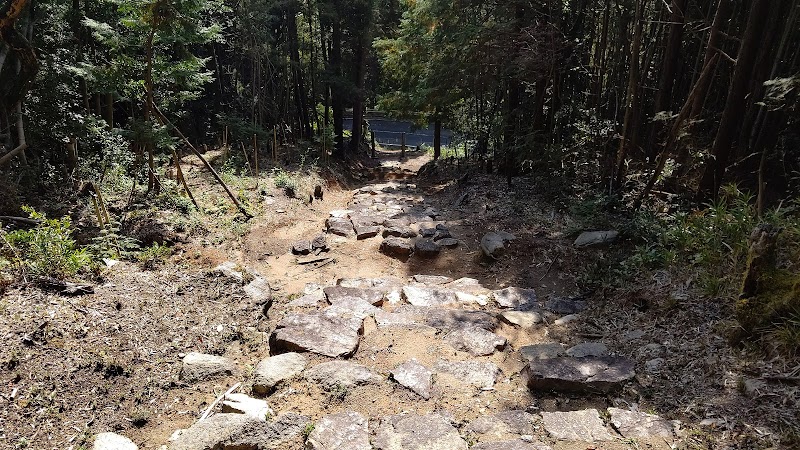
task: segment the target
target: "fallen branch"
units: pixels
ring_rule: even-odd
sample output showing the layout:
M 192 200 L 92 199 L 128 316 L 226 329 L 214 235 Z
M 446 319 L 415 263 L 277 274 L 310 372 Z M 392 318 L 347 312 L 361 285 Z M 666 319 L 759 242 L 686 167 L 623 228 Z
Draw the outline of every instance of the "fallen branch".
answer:
M 242 383 L 238 382 L 229 389 L 224 393 L 218 397 L 216 399 L 206 410 L 197 421 L 200 422 L 206 419 L 211 413 L 211 412 L 222 399 L 233 392 L 240 387 Z
M 299 265 L 303 265 L 312 264 L 317 262 L 321 262 L 330 260 L 332 258 L 326 257 L 314 257 L 316 258 L 312 258 L 301 260 L 302 259 L 297 259 L 297 264 Z
M 216 180 L 224 189 L 234 204 L 245 217 L 249 218 L 253 217 L 239 201 L 227 185 L 210 164 L 191 143 L 179 129 L 168 120 L 160 110 L 159 108 L 154 105 L 154 111 L 159 119 L 163 126 L 169 126 L 184 142 L 190 149 L 201 161 L 212 174 Z
M 20 217 L 10 216 L 0 216 L 0 221 L 13 222 L 21 223 L 26 225 L 35 226 L 41 223 L 41 221 L 33 219 Z
M 27 149 L 27 144 L 23 144 L 6 154 L 0 157 L 0 167 L 12 159 L 17 155 L 23 152 Z

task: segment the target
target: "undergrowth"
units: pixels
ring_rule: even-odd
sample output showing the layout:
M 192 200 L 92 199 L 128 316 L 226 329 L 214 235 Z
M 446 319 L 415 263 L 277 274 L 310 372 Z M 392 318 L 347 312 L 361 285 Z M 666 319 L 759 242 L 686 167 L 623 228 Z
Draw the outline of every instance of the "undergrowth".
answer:
M 739 296 L 747 262 L 750 233 L 760 223 L 769 223 L 781 229 L 778 239 L 777 269 L 788 274 L 800 274 L 800 200 L 785 204 L 758 217 L 753 196 L 733 186 L 725 186 L 718 200 L 703 209 L 688 211 L 677 208 L 671 213 L 658 215 L 648 212 L 629 214 L 612 198 L 599 198 L 584 202 L 572 208 L 578 227 L 584 229 L 617 229 L 625 240 L 633 244 L 633 249 L 618 247 L 607 252 L 606 257 L 590 267 L 582 281 L 593 287 L 619 288 L 637 285 L 636 280 L 649 280 L 656 271 L 668 270 L 677 278 L 693 279 L 696 296 L 702 299 L 720 299 L 734 304 Z M 798 356 L 800 349 L 800 304 L 795 313 L 758 332 L 764 345 L 785 355 Z

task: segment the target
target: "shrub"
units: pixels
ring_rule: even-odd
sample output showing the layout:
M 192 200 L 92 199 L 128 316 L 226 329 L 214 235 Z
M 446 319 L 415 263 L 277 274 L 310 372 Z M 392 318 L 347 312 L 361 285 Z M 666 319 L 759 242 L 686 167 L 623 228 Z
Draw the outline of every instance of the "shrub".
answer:
M 60 219 L 48 219 L 44 214 L 39 213 L 28 207 L 22 209 L 29 213 L 30 218 L 39 221 L 38 225 L 29 230 L 18 230 L 8 233 L 4 238 L 4 248 L 7 257 L 23 276 L 28 275 L 50 277 L 62 279 L 76 275 L 81 270 L 91 265 L 91 258 L 86 249 L 78 248 L 71 236 L 71 221 L 67 216 Z
M 150 270 L 154 269 L 163 264 L 172 252 L 171 248 L 165 245 L 160 245 L 157 243 L 153 243 L 153 245 L 142 250 L 136 256 L 137 261 L 141 264 L 143 268 Z

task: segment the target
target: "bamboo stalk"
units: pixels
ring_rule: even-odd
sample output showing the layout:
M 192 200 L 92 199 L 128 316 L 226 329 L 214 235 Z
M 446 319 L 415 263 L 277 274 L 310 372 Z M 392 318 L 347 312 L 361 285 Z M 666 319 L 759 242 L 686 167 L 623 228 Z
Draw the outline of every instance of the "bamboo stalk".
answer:
M 240 140 L 240 145 L 244 155 L 248 169 L 252 177 L 254 174 L 253 169 L 250 163 L 247 151 L 244 144 Z

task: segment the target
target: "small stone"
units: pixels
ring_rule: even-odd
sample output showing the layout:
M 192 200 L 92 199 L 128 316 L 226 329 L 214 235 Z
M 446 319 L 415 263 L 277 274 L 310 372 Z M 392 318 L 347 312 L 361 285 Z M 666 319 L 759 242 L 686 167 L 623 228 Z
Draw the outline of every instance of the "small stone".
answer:
M 377 236 L 380 232 L 380 227 L 376 226 L 358 224 L 354 226 L 357 240 L 362 240 L 371 238 Z
M 327 239 L 324 234 L 320 234 L 312 240 L 311 245 L 313 250 L 321 250 L 325 251 L 328 250 Z
M 329 233 L 345 237 L 348 237 L 354 234 L 354 230 L 351 221 L 346 219 L 340 218 L 332 218 L 327 218 L 326 224 L 328 233 Z
M 354 211 L 350 210 L 334 210 L 329 213 L 330 217 L 334 218 L 345 219 L 349 219 L 351 214 L 354 214 Z
M 453 281 L 453 279 L 449 277 L 444 276 L 426 275 L 415 275 L 412 277 L 415 282 L 427 285 L 441 285 L 449 283 Z
M 608 352 L 608 348 L 604 343 L 591 342 L 578 344 L 570 348 L 566 352 L 567 355 L 572 357 L 579 358 L 590 356 L 605 356 Z
M 448 419 L 438 414 L 422 415 L 410 415 L 389 416 L 382 419 L 374 439 L 373 444 L 377 450 L 468 450 L 467 442 L 462 439 L 457 430 Z
M 421 227 L 419 230 L 419 234 L 424 238 L 431 238 L 435 235 L 436 231 L 436 229 L 435 228 L 425 227 Z
M 542 417 L 545 430 L 555 439 L 590 442 L 599 441 L 610 441 L 615 439 L 604 425 L 600 417 L 599 412 L 595 409 L 588 409 L 586 410 L 563 412 L 543 412 Z
M 520 347 L 520 354 L 524 360 L 529 361 L 555 358 L 564 355 L 565 349 L 565 345 L 558 343 L 544 343 L 538 344 Z
M 223 413 L 234 413 L 247 415 L 257 420 L 264 422 L 271 418 L 274 414 L 273 410 L 269 407 L 266 401 L 249 397 L 246 394 L 236 393 L 225 395 L 223 402 Z
M 386 255 L 398 258 L 407 258 L 414 252 L 414 248 L 411 242 L 407 239 L 393 237 L 389 237 L 384 239 L 380 247 L 380 251 Z
M 578 237 L 574 243 L 575 247 L 583 247 L 608 244 L 616 240 L 619 234 L 617 231 L 609 230 L 611 231 L 598 231 L 584 232 Z
M 453 361 L 439 360 L 434 367 L 437 372 L 446 373 L 463 382 L 482 389 L 491 389 L 502 373 L 496 365 L 490 362 L 472 361 Z
M 491 232 L 484 235 L 481 240 L 480 245 L 482 251 L 488 258 L 496 259 L 504 255 L 506 251 L 506 247 L 505 244 L 515 239 L 513 235 L 503 232 Z
M 438 241 L 437 242 L 440 246 L 448 248 L 455 248 L 459 246 L 461 242 L 456 239 L 452 238 L 445 238 Z
M 257 276 L 245 286 L 243 289 L 250 299 L 252 304 L 261 308 L 263 314 L 266 316 L 272 304 L 273 299 L 272 296 L 272 291 L 269 282 L 264 278 L 260 276 Z
M 138 446 L 129 439 L 123 436 L 109 432 L 99 433 L 95 438 L 93 446 L 93 450 L 138 450 Z
M 607 357 L 593 357 L 577 358 L 560 357 L 551 359 L 530 360 L 523 372 L 527 375 L 529 389 L 537 391 L 561 391 L 585 393 L 601 392 L 606 393 L 621 389 L 622 385 L 635 376 L 634 362 L 625 358 Z
M 665 362 L 665 358 L 655 358 L 649 360 L 645 362 L 645 370 L 649 373 L 659 373 L 661 370 Z
M 420 256 L 424 258 L 432 258 L 438 256 L 441 250 L 441 246 L 433 241 L 426 239 L 421 239 L 416 242 L 415 247 L 415 253 Z
M 499 315 L 500 319 L 509 324 L 518 326 L 522 328 L 532 328 L 537 324 L 541 323 L 543 319 L 538 312 L 530 311 L 504 311 Z
M 244 278 L 243 269 L 239 264 L 229 261 L 227 261 L 213 269 L 212 272 L 219 274 L 226 277 L 231 278 L 239 282 L 243 282 Z
M 307 240 L 302 240 L 294 243 L 292 247 L 292 253 L 296 255 L 309 255 L 312 251 L 312 243 Z
M 235 370 L 235 365 L 230 359 L 218 356 L 191 352 L 184 357 L 182 362 L 181 379 L 189 381 L 199 381 L 216 376 L 225 375 L 232 375 Z
M 408 238 L 412 238 L 417 237 L 417 233 L 411 229 L 407 227 L 392 227 L 386 228 L 383 232 L 383 237 L 385 238 L 389 237 Z
M 438 242 L 440 240 L 453 238 L 452 233 L 451 235 L 450 231 L 445 229 L 446 230 L 437 230 L 433 236 L 433 240 Z
M 335 388 L 349 388 L 365 384 L 379 382 L 382 378 L 374 373 L 366 367 L 349 361 L 329 361 L 331 362 L 322 363 L 310 368 L 305 371 L 305 375 L 306 379 L 316 382 L 324 389 L 329 391 Z
M 260 395 L 267 395 L 278 383 L 292 378 L 301 373 L 305 368 L 307 364 L 307 358 L 303 355 L 293 352 L 283 354 L 270 357 L 259 362 L 254 371 L 253 387 L 253 391 Z
M 611 419 L 610 421 L 614 428 L 625 438 L 645 438 L 656 437 L 673 438 L 672 424 L 658 416 L 641 412 L 634 412 L 612 407 L 608 409 Z
M 493 354 L 495 350 L 502 349 L 506 346 L 506 339 L 482 328 L 472 327 L 465 327 L 456 330 L 450 333 L 445 337 L 445 341 L 458 350 L 466 351 L 475 356 L 485 356 Z
M 394 369 L 391 373 L 393 379 L 403 386 L 411 390 L 426 400 L 431 398 L 432 378 L 433 373 L 415 359 L 411 359 Z
M 514 287 L 510 287 L 500 290 L 494 291 L 493 296 L 498 305 L 504 308 L 513 308 L 523 310 L 528 310 L 536 306 L 537 297 L 534 289 L 526 289 Z
M 402 288 L 403 296 L 407 302 L 415 306 L 430 307 L 434 307 L 457 304 L 458 300 L 454 292 L 449 290 L 414 286 L 406 286 Z
M 364 416 L 355 412 L 343 412 L 336 414 L 325 416 L 316 423 L 313 430 L 309 435 L 305 449 L 310 450 L 372 450 L 369 440 L 368 421 Z
M 562 326 L 579 319 L 581 317 L 580 316 L 576 314 L 572 314 L 560 318 L 556 320 L 552 323 L 556 326 Z

